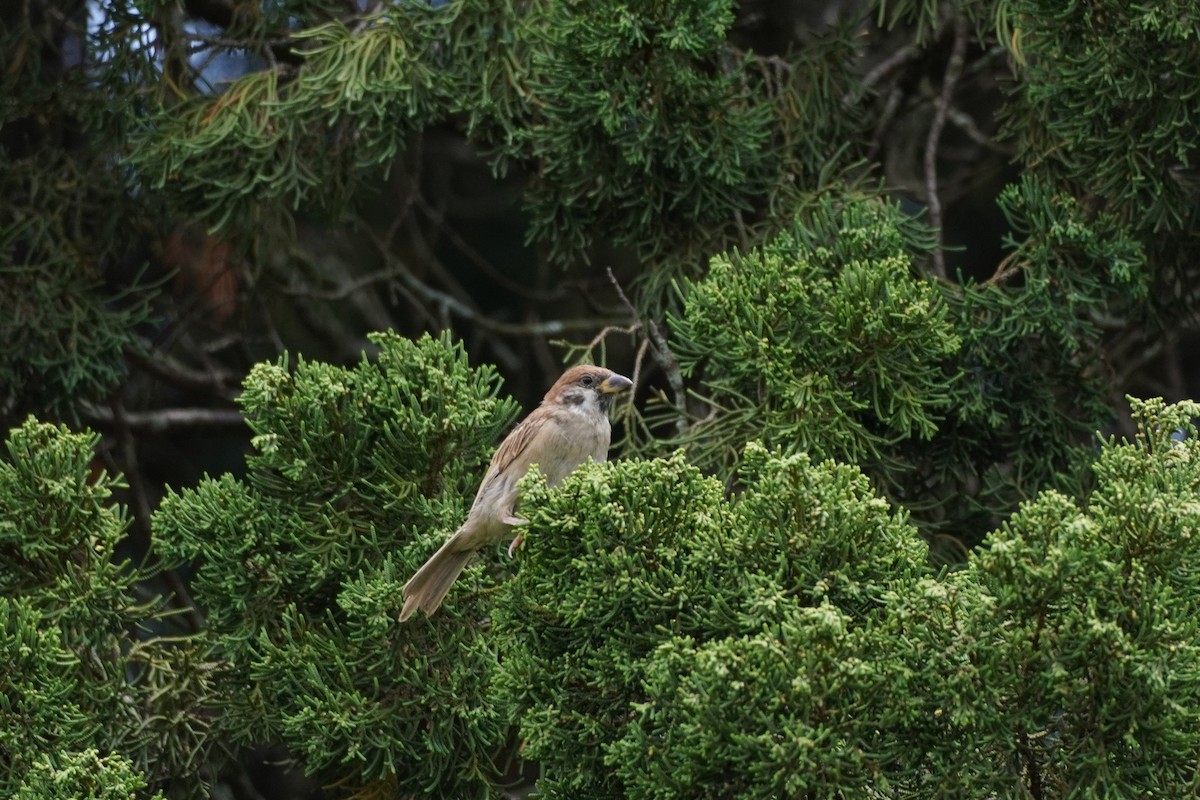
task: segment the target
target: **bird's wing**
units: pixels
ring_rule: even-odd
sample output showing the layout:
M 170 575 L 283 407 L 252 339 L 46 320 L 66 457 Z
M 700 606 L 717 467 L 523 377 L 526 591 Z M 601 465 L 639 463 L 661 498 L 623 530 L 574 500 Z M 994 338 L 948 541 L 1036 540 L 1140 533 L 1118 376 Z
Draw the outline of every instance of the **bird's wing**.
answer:
M 540 434 L 549 432 L 548 427 L 554 424 L 549 415 L 534 412 L 519 424 L 504 440 L 493 456 L 482 484 L 486 485 L 494 476 L 506 470 L 527 451 Z

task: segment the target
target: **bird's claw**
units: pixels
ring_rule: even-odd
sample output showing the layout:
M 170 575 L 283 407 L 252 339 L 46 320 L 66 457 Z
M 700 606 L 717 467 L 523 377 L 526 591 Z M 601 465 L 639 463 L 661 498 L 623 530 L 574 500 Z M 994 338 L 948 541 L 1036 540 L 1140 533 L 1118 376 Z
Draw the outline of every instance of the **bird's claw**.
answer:
M 523 535 L 517 535 L 510 543 L 507 552 L 509 559 L 513 558 L 516 550 L 523 542 Z

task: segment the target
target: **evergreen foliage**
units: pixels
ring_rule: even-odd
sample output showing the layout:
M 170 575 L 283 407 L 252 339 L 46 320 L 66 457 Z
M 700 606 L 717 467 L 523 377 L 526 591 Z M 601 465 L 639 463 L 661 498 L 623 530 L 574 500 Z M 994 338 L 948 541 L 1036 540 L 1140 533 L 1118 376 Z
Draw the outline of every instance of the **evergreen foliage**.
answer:
M 1200 100 L 1193 88 L 1200 80 L 1200 11 L 1188 0 L 1147 4 L 1105 0 L 1067 8 L 1040 0 L 1000 0 L 997 12 L 1010 27 L 1008 44 L 1021 64 L 1021 80 L 1008 128 L 1020 146 L 1019 157 L 1038 171 L 1141 230 L 1168 233 L 1194 226 L 1200 199 L 1200 184 L 1193 179 L 1200 154 L 1194 133 Z
M 913 276 L 910 252 L 918 243 L 905 237 L 906 224 L 897 209 L 868 199 L 839 205 L 823 202 L 812 219 L 751 253 L 716 258 L 704 280 L 682 283 L 682 314 L 668 317 L 675 350 L 686 377 L 700 372 L 716 413 L 689 427 L 685 440 L 700 462 L 726 473 L 748 440 L 760 438 L 773 447 L 783 443 L 819 458 L 834 457 L 851 463 L 874 464 L 883 461 L 888 446 L 909 438 L 931 438 L 950 403 L 954 375 L 941 367 L 960 347 L 945 304 L 932 283 Z
M 1001 203 L 1014 230 L 1007 269 L 1022 280 L 950 286 L 921 276 L 916 266 L 929 247 L 929 233 L 892 206 L 866 197 L 822 203 L 772 242 L 750 252 L 718 257 L 703 280 L 681 282 L 682 312 L 668 316 L 672 345 L 685 375 L 698 377 L 704 412 L 687 418 L 683 436 L 649 441 L 649 448 L 685 444 L 698 462 L 727 475 L 750 440 L 860 465 L 886 494 L 914 513 L 927 532 L 952 532 L 966 541 L 981 536 L 1039 489 L 1078 470 L 1090 458 L 1089 437 L 1111 419 L 1094 317 L 1102 308 L 1131 307 L 1146 293 L 1145 254 L 1126 229 L 1110 215 L 1086 216 L 1074 200 L 1030 179 L 1006 191 Z M 665 408 L 651 422 L 681 421 L 676 407 Z
M 0 676 L 0 797 L 110 797 L 114 791 L 131 792 L 148 781 L 174 781 L 181 795 L 196 787 L 194 776 L 210 757 L 206 706 L 212 700 L 206 665 L 198 657 L 192 642 L 172 635 L 166 626 L 172 613 L 158 598 L 141 598 L 138 587 L 150 574 L 118 558 L 116 549 L 128 523 L 124 510 L 111 502 L 118 480 L 92 468 L 95 434 L 79 434 L 32 420 L 12 431 L 6 443 L 8 456 L 0 465 Z
M 604 231 L 614 245 L 634 247 L 650 262 L 696 259 L 736 241 L 738 220 L 768 208 L 786 213 L 810 187 L 838 174 L 840 144 L 854 117 L 833 108 L 854 83 L 844 66 L 855 54 L 854 46 L 837 37 L 815 47 L 782 75 L 774 74 L 749 55 L 731 53 L 725 41 L 734 16 L 731 6 L 721 0 L 698 2 L 656 1 L 618 6 L 552 3 L 529 35 L 539 45 L 532 55 L 527 90 L 539 99 L 534 116 L 501 151 L 545 165 L 529 188 L 530 236 L 549 244 L 551 257 L 562 260 L 587 254 L 595 231 Z
M 1200 687 L 1196 592 L 1200 574 L 1193 568 L 1200 511 L 1196 501 L 1200 475 L 1194 419 L 1200 411 L 1194 402 L 1166 408 L 1161 401 L 1133 404 L 1140 429 L 1135 443 L 1106 443 L 1094 468 L 1096 488 L 1084 504 L 1053 491 L 1045 492 L 989 537 L 988 546 L 973 557 L 967 574 L 982 590 L 981 602 L 970 610 L 965 635 L 977 645 L 970 656 L 980 683 L 998 702 L 977 711 L 976 730 L 995 741 L 986 751 L 1000 794 L 1040 788 L 1050 796 L 1186 796 L 1195 790 L 1195 753 L 1200 745 L 1200 719 L 1192 702 Z M 1004 764 L 1019 764 L 1018 773 L 1002 777 Z
M 547 246 L 550 258 L 565 263 L 589 254 L 598 231 L 616 246 L 634 248 L 649 261 L 685 265 L 732 243 L 748 229 L 768 231 L 779 223 L 762 212 L 788 213 L 816 190 L 845 175 L 851 162 L 844 143 L 856 118 L 841 98 L 861 91 L 847 65 L 859 54 L 848 31 L 835 33 L 781 70 L 769 69 L 749 54 L 732 54 L 725 41 L 734 16 L 725 0 L 646 2 L 613 8 L 551 2 L 472 2 L 406 5 L 404 13 L 381 12 L 350 27 L 339 21 L 314 24 L 297 32 L 295 78 L 271 69 L 251 72 L 224 86 L 160 108 L 144 125 L 127 160 L 147 186 L 165 193 L 177 210 L 217 228 L 258 224 L 264 213 L 285 215 L 305 202 L 341 209 L 361 185 L 365 171 L 393 159 L 416 133 L 459 111 L 468 115 L 468 127 L 494 155 L 494 167 L 503 172 L 516 162 L 544 165 L 528 188 L 529 237 Z
M 49 758 L 44 758 L 33 765 L 22 784 L 13 796 L 13 800 L 44 800 L 48 798 L 72 798 L 76 800 L 128 800 L 141 794 L 148 784 L 121 756 L 102 756 L 93 749 L 67 756 L 62 765 L 52 766 Z M 166 800 L 160 792 L 150 796 L 150 800 Z
M 148 318 L 153 287 L 143 273 L 147 252 L 142 237 L 147 229 L 145 203 L 125 192 L 126 180 L 114 156 L 114 143 L 123 140 L 131 121 L 126 116 L 139 69 L 153 70 L 138 57 L 122 61 L 122 75 L 104 71 L 89 75 L 56 63 L 49 53 L 56 44 L 44 18 L 3 13 L 0 28 L 0 203 L 0 331 L 0 423 L 5 431 L 31 413 L 71 417 L 76 400 L 101 400 L 127 374 L 123 350 L 136 349 L 138 329 Z M 108 43 L 115 60 L 129 53 L 137 42 L 121 37 Z M 81 148 L 84 133 L 95 136 L 96 148 Z
M 215 227 L 259 219 L 263 210 L 278 202 L 282 209 L 296 209 L 305 198 L 336 206 L 346 203 L 364 169 L 377 166 L 396 155 L 413 132 L 438 119 L 448 89 L 443 71 L 430 61 L 440 27 L 430 35 L 434 12 L 419 3 L 400 13 L 368 20 L 354 33 L 340 22 L 321 23 L 299 33 L 304 62 L 295 80 L 283 80 L 274 69 L 249 73 L 218 93 L 194 96 L 185 105 L 164 106 L 142 132 L 129 160 L 150 187 L 165 191 L 180 212 L 191 214 Z M 227 167 L 235 160 L 240 167 L 232 176 Z
M 1002 41 L 1016 60 L 1018 77 L 1005 110 L 1005 133 L 1014 140 L 1028 173 L 1049 181 L 1057 190 L 1072 195 L 1090 215 L 1103 211 L 1126 225 L 1147 253 L 1154 301 L 1169 312 L 1165 327 L 1174 327 L 1177 314 L 1187 318 L 1196 310 L 1196 270 L 1200 249 L 1194 230 L 1200 219 L 1200 153 L 1194 133 L 1200 100 L 1192 88 L 1200 78 L 1200 18 L 1193 2 L 1127 3 L 1116 0 L 1068 6 L 1034 0 L 1000 0 L 996 12 Z
M 553 491 L 536 472 L 522 482 L 525 544 L 513 569 L 472 568 L 435 618 L 396 623 L 402 581 L 460 517 L 490 441 L 514 415 L 489 370 L 471 371 L 458 345 L 378 336 L 379 360 L 349 369 L 308 362 L 258 367 L 243 399 L 258 443 L 248 480 L 214 478 L 169 497 L 155 517 L 155 533 L 169 557 L 197 559 L 194 587 L 210 621 L 204 633 L 181 643 L 127 640 L 129 626 L 162 617 L 158 603 L 132 604 L 127 589 L 138 576 L 106 556 L 124 524 L 108 493 L 111 482 L 87 471 L 94 437 L 30 421 L 9 438 L 10 461 L 0 470 L 6 556 L 3 649 L 7 659 L 1 749 L 12 777 L 2 796 L 23 797 L 54 784 L 82 793 L 141 792 L 143 779 L 185 790 L 191 770 L 213 760 L 212 738 L 243 745 L 280 740 L 310 773 L 343 796 L 435 792 L 485 797 L 499 792 L 498 756 L 510 725 L 542 772 L 541 797 L 770 797 L 852 792 L 884 797 L 935 796 L 1183 796 L 1193 784 L 1200 729 L 1190 698 L 1200 690 L 1194 549 L 1200 525 L 1200 439 L 1192 422 L 1200 405 L 1133 402 L 1140 430 L 1135 442 L 1103 441 L 1093 468 L 1093 492 L 1073 498 L 1050 488 L 1022 506 L 956 573 L 933 574 L 918 530 L 875 491 L 859 468 L 750 443 L 742 455 L 732 496 L 678 451 L 669 458 L 584 465 Z M 66 591 L 87 601 L 64 609 L 54 599 Z
M 566 266 L 619 252 L 636 254 L 637 307 L 657 314 L 671 305 L 671 280 L 701 275 L 716 254 L 765 245 L 823 198 L 862 187 L 861 159 L 879 156 L 898 110 L 879 81 L 906 64 L 924 80 L 946 35 L 960 18 L 985 53 L 978 64 L 993 68 L 995 34 L 1013 55 L 1010 96 L 1001 110 L 1024 172 L 1039 177 L 1050 197 L 1071 199 L 1085 225 L 1109 214 L 1146 253 L 1154 300 L 1193 307 L 1195 152 L 1186 121 L 1196 117 L 1194 12 L 1184 2 L 1155 7 L 1114 2 L 1061 7 L 1032 0 L 940 4 L 924 0 L 872 3 L 858 11 L 886 27 L 911 26 L 912 53 L 877 66 L 879 32 L 831 0 L 828 25 L 773 54 L 741 44 L 755 12 L 714 0 L 603 4 L 487 0 L 387 5 L 356 16 L 334 2 L 185 3 L 186 11 L 222 28 L 220 36 L 178 23 L 171 2 L 124 0 L 109 4 L 89 46 L 87 71 L 41 58 L 58 43 L 53 26 L 36 13 L 14 14 L 4 47 L 5 131 L 0 144 L 13 167 L 2 177 L 6 207 L 18 222 L 4 238 L 14 302 L 24 313 L 6 318 L 23 355 L 0 367 L 14 413 L 41 406 L 65 414 L 76 397 L 101 395 L 119 383 L 136 324 L 146 316 L 145 290 L 110 293 L 100 280 L 128 284 L 145 260 L 161 255 L 161 228 L 177 223 L 224 229 L 255 268 L 289 262 L 297 216 L 322 211 L 362 218 L 377 196 L 373 178 L 446 128 L 462 129 L 493 169 L 523 181 L 526 234 L 548 258 Z M 233 53 L 243 58 L 242 74 L 220 76 L 207 65 Z M 1121 305 L 1122 322 L 1138 325 L 1142 316 Z M 978 139 L 985 135 L 952 114 L 949 119 Z M 72 132 L 62 137 L 39 135 L 54 124 Z M 1075 309 L 1060 309 L 1059 318 L 1076 319 Z M 441 296 L 418 291 L 418 303 Z
M 802 2 L 495 0 L 349 2 L 330 0 L 31 0 L 0 5 L 0 416 L 10 431 L 0 463 L 0 799 L 62 796 L 151 800 L 249 792 L 251 753 L 273 746 L 331 797 L 500 797 L 522 769 L 543 798 L 1128 798 L 1196 796 L 1198 777 L 1200 405 L 1120 399 L 1128 394 L 1193 395 L 1200 189 L 1195 121 L 1200 118 L 1200 18 L 1192 1 L 896 0 Z M 512 561 L 488 552 L 464 574 L 436 616 L 396 622 L 404 580 L 461 521 L 491 452 L 521 406 L 499 387 L 534 401 L 560 366 L 546 340 L 569 333 L 591 343 L 565 346 L 631 374 L 638 388 L 617 416 L 615 462 L 585 465 L 553 491 L 534 473 L 522 483 L 523 546 Z M 213 424 L 244 430 L 245 470 L 201 479 L 191 456 L 218 443 L 178 434 Z M 164 464 L 183 449 L 191 471 L 169 490 Z M 36 420 L 89 420 L 104 436 Z M 243 465 L 235 442 L 213 463 Z
M 28 256 L 21 265 L 3 269 L 0 299 L 16 300 L 10 307 L 16 313 L 0 316 L 0 339 L 6 343 L 0 358 L 0 384 L 4 387 L 0 402 L 0 420 L 15 422 L 21 415 L 36 410 L 69 416 L 76 401 L 102 399 L 125 375 L 124 348 L 138 348 L 137 329 L 149 316 L 148 295 L 119 297 L 104 289 L 98 275 L 88 267 L 82 270 L 92 276 L 82 281 L 73 253 L 65 252 L 56 232 L 44 230 L 45 219 L 38 217 L 0 236 L 0 250 L 20 249 Z
M 622 504 L 622 465 L 586 471 L 549 499 L 557 514 L 531 517 L 535 537 L 541 520 L 558 533 L 546 545 L 566 544 L 576 571 L 558 585 L 542 579 L 526 590 L 528 576 L 541 576 L 539 548 L 511 585 L 530 608 L 524 637 L 543 658 L 516 667 L 527 710 L 521 724 L 564 738 L 542 752 L 554 753 L 548 796 L 629 796 L 633 798 L 759 798 L 850 793 L 874 796 L 1186 796 L 1194 786 L 1198 722 L 1191 698 L 1196 692 L 1195 570 L 1187 566 L 1197 530 L 1198 446 L 1191 420 L 1200 407 L 1134 403 L 1141 424 L 1138 442 L 1105 445 L 1096 465 L 1097 490 L 1081 504 L 1051 490 L 1028 504 L 972 558 L 965 571 L 936 579 L 922 576 L 919 542 L 914 531 L 864 495 L 863 477 L 831 464 L 812 466 L 803 456 L 783 460 L 752 447 L 746 460 L 776 479 L 749 485 L 733 510 L 764 503 L 777 507 L 818 495 L 812 506 L 782 520 L 753 510 L 745 528 L 726 523 L 715 542 L 699 527 L 693 556 L 655 560 L 636 577 L 575 566 L 605 560 L 631 545 L 623 524 L 641 507 Z M 582 489 L 602 486 L 601 518 L 577 516 L 568 523 L 583 541 L 564 535 L 565 508 Z M 703 584 L 688 583 L 680 601 L 662 589 L 695 557 L 714 564 Z M 742 531 L 760 531 L 755 548 L 779 565 L 746 569 L 736 547 Z M 601 793 L 576 777 L 576 765 L 604 757 L 613 777 Z M 595 726 L 580 729 L 562 724 L 566 709 L 588 710 Z M 575 619 L 559 613 L 625 584 Z M 834 589 L 839 584 L 873 597 L 865 610 Z M 675 607 L 665 620 L 646 608 L 653 601 Z M 662 470 L 661 498 L 671 497 L 672 470 Z M 859 515 L 841 519 L 826 512 L 849 506 Z M 798 563 L 823 576 L 787 574 Z M 609 529 L 606 546 L 588 534 Z M 892 554 L 892 564 L 871 561 L 877 553 Z M 652 554 L 689 551 L 659 546 Z M 607 664 L 625 664 L 607 677 Z
M 783 457 L 752 444 L 740 477 L 745 490 L 733 500 L 679 454 L 665 461 L 628 461 L 582 468 L 552 493 L 534 479 L 527 482 L 523 508 L 530 521 L 521 571 L 503 588 L 509 597 L 497 609 L 497 633 L 511 648 L 502 661 L 501 686 L 512 697 L 527 755 L 545 766 L 547 777 L 538 784 L 545 797 L 637 797 L 670 770 L 668 744 L 657 739 L 635 757 L 621 741 L 645 711 L 646 687 L 658 670 L 674 671 L 679 665 L 666 654 L 708 642 L 750 636 L 830 602 L 861 621 L 878 612 L 887 589 L 898 577 L 923 573 L 926 549 L 913 528 L 889 511 L 856 469 L 827 462 L 814 466 L 806 455 Z M 717 693 L 712 713 L 729 714 Z M 681 729 L 678 743 L 690 739 Z
M 469 369 L 463 348 L 427 337 L 415 343 L 393 335 L 378 335 L 378 359 L 348 369 L 307 361 L 259 365 L 250 375 L 241 401 L 255 438 L 247 482 L 223 475 L 166 497 L 154 520 L 161 551 L 170 562 L 199 561 L 191 586 L 207 617 L 207 652 L 222 665 L 215 679 L 222 690 L 218 732 L 235 744 L 282 741 L 314 777 L 347 790 L 416 792 L 432 786 L 453 797 L 486 796 L 493 774 L 492 757 L 502 743 L 508 719 L 488 699 L 497 659 L 484 622 L 489 612 L 486 575 L 474 569 L 461 579 L 454 600 L 430 622 L 396 623 L 402 584 L 462 517 L 489 448 L 516 413 L 512 400 L 498 398 L 495 371 Z

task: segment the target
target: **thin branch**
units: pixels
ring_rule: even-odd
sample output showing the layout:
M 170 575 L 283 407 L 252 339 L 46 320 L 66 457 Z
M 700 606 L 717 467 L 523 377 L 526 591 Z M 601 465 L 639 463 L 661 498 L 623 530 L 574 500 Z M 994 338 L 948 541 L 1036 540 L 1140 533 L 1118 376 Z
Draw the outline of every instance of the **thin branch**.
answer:
M 950 108 L 947 113 L 947 119 L 974 142 L 992 151 L 1010 156 L 1015 153 L 1014 148 L 1000 144 L 979 128 L 973 117 L 958 108 Z
M 574 319 L 539 321 L 516 323 L 500 321 L 487 316 L 453 295 L 428 285 L 415 276 L 374 232 L 367 228 L 366 232 L 385 262 L 397 265 L 372 273 L 353 283 L 366 284 L 382 280 L 395 280 L 425 302 L 434 305 L 444 317 L 449 314 L 462 318 L 488 331 L 509 336 L 555 336 L 574 331 L 589 331 L 610 324 L 612 320 L 596 319 Z M 426 250 L 431 262 L 435 260 L 423 241 L 422 249 Z M 361 289 L 360 284 L 346 288 L 350 291 Z M 303 290 L 289 290 L 294 293 Z M 340 293 L 343 289 L 333 290 Z
M 140 469 L 131 416 L 118 396 L 112 395 L 108 408 L 96 407 L 99 411 L 110 413 L 111 422 L 120 443 L 124 475 L 132 495 L 131 507 L 135 528 L 141 535 L 143 547 L 149 552 L 153 537 L 151 518 L 152 510 Z M 204 620 L 182 580 L 174 570 L 164 570 L 164 577 L 173 593 L 174 603 L 183 610 L 193 632 L 201 630 L 204 625 Z
M 583 319 L 573 319 L 538 321 L 515 323 L 493 319 L 477 311 L 452 295 L 428 285 L 417 278 L 403 266 L 395 266 L 374 271 L 330 290 L 321 290 L 305 288 L 285 288 L 285 293 L 295 296 L 302 296 L 325 300 L 337 300 L 378 283 L 397 281 L 412 293 L 413 299 L 434 305 L 443 315 L 448 313 L 466 320 L 486 330 L 503 335 L 516 336 L 555 336 L 574 331 L 589 331 L 611 323 L 611 320 Z M 395 260 L 395 255 L 385 254 L 388 260 Z M 423 308 L 422 303 L 417 303 L 417 308 Z
M 421 187 L 425 149 L 425 136 L 415 136 L 410 148 L 399 163 L 410 165 L 404 175 L 398 174 L 397 181 L 407 180 L 411 187 L 392 213 L 392 220 L 381 240 L 390 251 L 396 235 L 409 216 L 414 205 L 421 196 Z M 360 227 L 367 227 L 362 217 L 356 215 L 353 222 Z
M 427 237 L 416 215 L 409 214 L 405 219 L 409 236 L 407 244 L 416 250 L 416 263 L 420 264 L 428 273 L 433 275 L 442 287 L 453 295 L 463 304 L 473 303 L 472 296 L 450 271 L 445 266 L 435 252 L 437 242 Z M 372 233 L 372 237 L 384 258 L 386 263 L 393 263 L 396 259 L 393 252 L 376 239 L 376 234 Z M 433 233 L 440 234 L 436 229 Z
M 905 94 L 899 87 L 893 87 L 886 97 L 883 108 L 879 115 L 871 145 L 868 151 L 867 159 L 873 162 L 878 158 L 893 122 L 905 98 Z
M 502 335 L 519 336 L 555 336 L 574 331 L 589 331 L 610 323 L 604 320 L 586 319 L 574 319 L 539 321 L 533 321 L 522 323 L 510 323 L 493 319 L 472 309 L 451 295 L 429 286 L 420 281 L 405 270 L 397 270 L 396 277 L 408 288 L 437 305 L 444 312 L 448 312 L 467 320 L 485 329 Z
M 992 286 L 998 286 L 1006 282 L 1012 277 L 1021 271 L 1021 264 L 1018 259 L 1021 251 L 1016 251 L 1011 253 L 1001 260 L 992 276 L 985 281 L 985 285 Z
M 163 352 L 153 352 L 152 344 L 142 341 L 142 349 L 129 348 L 125 354 L 133 362 L 164 382 L 177 387 L 208 392 L 223 398 L 232 400 L 240 383 L 240 379 L 232 373 L 225 371 L 194 369 Z
M 883 60 L 868 72 L 862 79 L 864 89 L 871 89 L 894 71 L 909 62 L 920 52 L 917 46 L 909 44 L 900 48 Z
M 751 239 L 741 211 L 737 209 L 734 213 L 734 219 L 739 235 L 741 245 L 743 252 L 749 252 L 751 248 Z M 611 279 L 612 274 L 610 269 L 609 274 Z
M 475 265 L 492 280 L 509 291 L 532 300 L 543 302 L 554 301 L 562 298 L 565 293 L 562 286 L 552 291 L 543 291 L 531 289 L 526 286 L 507 277 L 464 239 L 453 228 L 445 222 L 445 215 L 442 211 L 431 206 L 418 191 L 415 196 L 415 203 L 438 229 L 469 261 Z
M 79 406 L 85 418 L 90 422 L 119 429 L 123 425 L 131 431 L 150 433 L 158 433 L 183 429 L 244 428 L 246 423 L 241 413 L 235 409 L 183 408 L 169 408 L 138 412 L 125 411 L 118 417 L 111 409 L 81 401 Z
M 269 49 L 273 47 L 290 46 L 294 41 L 291 37 L 268 38 L 234 38 L 206 35 L 197 31 L 189 31 L 181 34 L 181 39 L 201 43 L 203 49 L 217 48 L 227 50 L 237 50 L 247 52 L 254 52 L 261 48 Z
M 142 481 L 138 461 L 135 439 L 123 404 L 115 394 L 110 400 L 108 408 L 98 407 L 96 409 L 108 412 L 111 425 L 119 439 L 123 466 L 120 471 L 125 475 L 134 501 L 131 505 L 135 526 L 141 533 L 145 543 L 149 543 L 151 535 L 150 519 L 151 515 L 150 503 Z
M 1125 337 L 1125 342 L 1119 343 L 1109 352 L 1112 363 L 1118 364 L 1119 368 L 1114 370 L 1113 386 L 1127 386 L 1133 381 L 1135 376 L 1142 382 L 1150 382 L 1149 376 L 1141 371 L 1146 365 L 1157 361 L 1166 354 L 1168 358 L 1175 336 L 1172 332 L 1149 342 L 1141 335 Z M 1168 396 L 1165 385 L 1156 392 Z M 1139 352 L 1131 353 L 1135 348 L 1142 348 Z
M 653 344 L 654 355 L 671 388 L 673 396 L 673 403 L 678 413 L 676 425 L 680 433 L 685 432 L 687 425 L 686 393 L 678 361 L 656 323 L 653 319 L 644 319 L 641 314 L 628 298 L 610 268 L 606 268 L 609 279 L 622 302 L 630 312 L 638 325 L 646 331 L 648 338 Z
M 936 165 L 938 147 L 956 85 L 962 73 L 968 38 L 968 27 L 966 17 L 960 13 L 955 22 L 954 43 L 944 76 L 941 92 L 935 104 L 935 111 L 926 143 L 924 157 L 927 203 L 930 215 L 930 222 L 935 231 L 937 242 L 933 254 L 933 271 L 939 278 L 946 279 L 942 209 L 938 193 L 938 181 Z
M 390 267 L 373 271 L 349 280 L 345 281 L 330 289 L 317 289 L 306 286 L 300 287 L 290 286 L 282 287 L 281 291 L 287 295 L 315 300 L 330 301 L 342 300 L 355 293 L 378 284 L 388 284 L 399 278 L 404 268 Z

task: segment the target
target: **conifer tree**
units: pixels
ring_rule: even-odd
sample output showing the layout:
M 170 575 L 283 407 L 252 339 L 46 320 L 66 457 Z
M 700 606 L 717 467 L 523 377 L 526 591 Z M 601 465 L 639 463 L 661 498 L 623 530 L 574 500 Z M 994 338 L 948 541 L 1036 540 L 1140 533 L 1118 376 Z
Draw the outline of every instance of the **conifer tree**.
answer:
M 541 797 L 1189 797 L 1197 786 L 1197 472 L 1194 344 L 1199 213 L 1200 19 L 1191 1 L 829 0 L 825 2 L 410 0 L 35 0 L 0 6 L 0 422 L 9 433 L 0 460 L 0 797 L 284 796 L 253 775 L 267 747 L 329 797 L 496 797 L 534 787 Z M 605 360 L 637 380 L 633 401 L 617 409 L 613 462 L 587 465 L 552 491 L 535 471 L 523 481 L 524 545 L 511 560 L 486 551 L 433 618 L 396 622 L 404 580 L 461 520 L 494 444 L 571 359 Z

